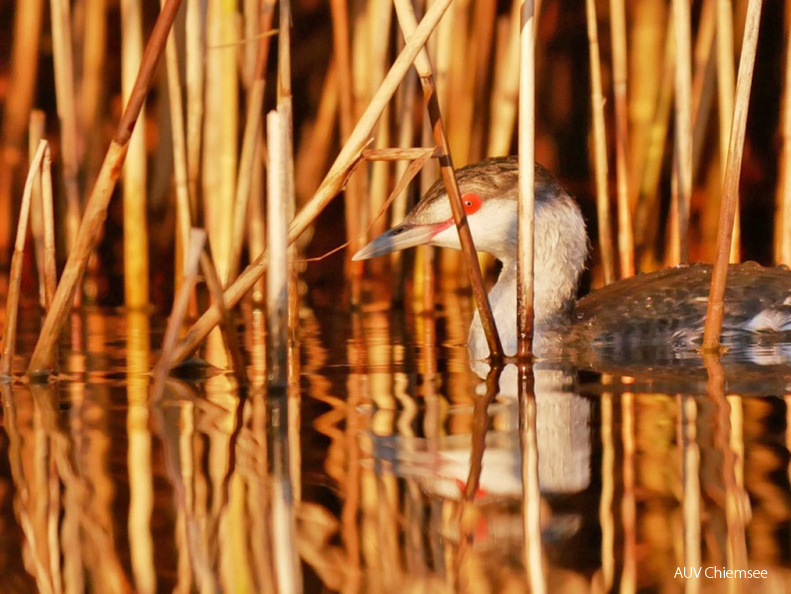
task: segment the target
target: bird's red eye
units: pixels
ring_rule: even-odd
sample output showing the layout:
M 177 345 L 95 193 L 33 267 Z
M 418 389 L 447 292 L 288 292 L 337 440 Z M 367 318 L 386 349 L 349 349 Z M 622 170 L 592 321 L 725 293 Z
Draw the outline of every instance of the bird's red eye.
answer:
M 473 214 L 479 210 L 482 204 L 482 200 L 480 196 L 476 194 L 466 194 L 462 197 L 462 201 L 464 206 L 465 213 L 469 215 Z

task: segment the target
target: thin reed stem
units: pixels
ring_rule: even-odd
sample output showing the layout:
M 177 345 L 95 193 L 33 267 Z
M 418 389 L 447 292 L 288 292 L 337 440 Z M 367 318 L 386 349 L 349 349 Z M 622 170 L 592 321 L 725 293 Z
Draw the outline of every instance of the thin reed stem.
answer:
M 191 210 L 197 221 L 199 210 L 199 186 L 203 129 L 205 58 L 206 49 L 205 24 L 206 19 L 205 0 L 186 0 L 185 34 L 186 42 L 186 92 L 187 96 L 186 119 L 186 138 L 189 192 L 191 203 Z
M 628 81 L 626 31 L 626 22 L 624 0 L 610 0 L 614 95 L 615 111 L 615 140 L 618 226 L 618 245 L 620 268 L 620 279 L 634 276 L 634 244 L 628 180 L 628 170 L 627 155 L 629 146 L 627 93 Z
M 247 98 L 247 111 L 236 185 L 236 192 L 234 208 L 230 278 L 235 278 L 239 269 L 248 219 L 248 214 L 253 175 L 253 168 L 261 166 L 255 158 L 259 141 L 266 79 L 266 67 L 271 39 L 268 35 L 262 35 L 259 39 L 251 83 Z M 259 19 L 261 34 L 270 31 L 274 15 L 274 6 L 267 2 L 262 5 L 263 9 Z
M 738 206 L 738 192 L 747 118 L 759 30 L 762 0 L 749 0 L 740 60 L 731 132 L 717 240 L 717 253 L 713 271 L 704 332 L 703 351 L 718 351 L 720 344 L 720 336 L 724 311 L 724 297 L 734 222 L 735 213 Z
M 677 155 L 678 187 L 678 226 L 677 237 L 678 243 L 673 249 L 680 263 L 686 263 L 689 258 L 689 223 L 692 187 L 692 131 L 691 108 L 691 41 L 689 0 L 673 0 L 673 10 L 674 32 L 676 45 L 675 76 L 675 143 Z
M 6 303 L 6 308 L 3 349 L 0 361 L 0 376 L 10 376 L 13 358 L 15 353 L 15 345 L 18 321 L 17 317 L 21 287 L 21 280 L 25 245 L 33 186 L 34 182 L 39 179 L 42 160 L 47 146 L 46 141 L 41 141 L 30 165 L 23 193 L 14 249 L 9 276 L 9 288 Z
M 149 304 L 149 279 L 146 178 L 147 174 L 145 125 L 137 127 L 132 135 L 123 169 L 124 253 L 124 273 L 125 305 L 131 309 L 141 309 Z M 121 0 L 122 37 L 122 93 L 124 100 L 128 99 L 135 85 L 135 79 L 141 63 L 143 50 L 142 27 L 142 6 L 140 0 Z M 145 122 L 145 110 L 141 107 L 139 117 Z
M 518 178 L 519 190 L 517 233 L 518 245 L 517 250 L 517 322 L 518 354 L 520 358 L 528 357 L 532 354 L 534 279 L 534 253 L 535 149 L 535 16 L 533 0 L 524 0 L 521 16 L 519 86 L 519 121 L 518 142 L 519 164 Z
M 778 184 L 774 248 L 774 259 L 777 264 L 791 264 L 791 34 L 791 20 L 787 19 L 785 24 L 786 56 L 784 78 L 782 124 L 782 155 L 780 165 L 780 175 Z
M 734 107 L 734 49 L 733 8 L 731 0 L 717 0 L 716 25 L 718 96 L 719 118 L 719 143 L 720 157 L 723 179 L 727 170 L 728 152 Z M 740 222 L 739 209 L 736 207 L 735 213 L 733 237 L 731 245 L 730 258 L 731 263 L 740 261 Z
M 191 292 L 197 277 L 199 261 L 206 241 L 206 233 L 202 230 L 193 227 L 190 231 L 189 240 L 185 254 L 184 279 L 176 294 L 171 312 L 163 339 L 160 356 L 153 372 L 154 377 L 151 392 L 151 402 L 155 403 L 160 401 L 163 394 L 168 372 L 173 366 L 172 354 L 188 307 Z
M 599 247 L 600 247 L 605 284 L 609 284 L 615 280 L 615 263 L 611 224 L 610 205 L 608 186 L 608 169 L 604 109 L 605 100 L 603 95 L 596 9 L 595 0 L 586 0 L 587 22 L 587 27 L 590 50 L 591 88 L 591 97 L 593 132 L 594 162 Z

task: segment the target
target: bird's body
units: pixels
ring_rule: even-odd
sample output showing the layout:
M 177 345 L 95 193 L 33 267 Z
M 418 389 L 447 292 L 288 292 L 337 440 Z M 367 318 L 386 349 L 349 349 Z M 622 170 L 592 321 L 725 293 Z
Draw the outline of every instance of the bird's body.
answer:
M 541 356 L 562 350 L 564 344 L 582 343 L 597 344 L 660 342 L 675 347 L 689 347 L 700 343 L 711 277 L 711 266 L 696 265 L 667 269 L 616 282 L 575 302 L 577 284 L 588 254 L 588 241 L 580 208 L 548 171 L 536 163 L 535 175 L 534 296 L 535 325 L 534 352 Z M 493 254 L 504 266 L 489 298 L 505 353 L 511 355 L 516 353 L 516 241 L 518 176 L 517 157 L 491 159 L 457 170 L 457 176 L 476 250 Z M 730 266 L 727 285 L 723 338 L 725 342 L 758 332 L 791 333 L 791 272 L 783 268 L 769 269 L 751 263 Z M 442 182 L 437 182 L 400 224 L 378 238 L 355 255 L 355 259 L 363 259 L 422 244 L 460 249 L 459 240 Z M 468 345 L 474 359 L 486 358 L 490 354 L 477 311 L 470 329 Z

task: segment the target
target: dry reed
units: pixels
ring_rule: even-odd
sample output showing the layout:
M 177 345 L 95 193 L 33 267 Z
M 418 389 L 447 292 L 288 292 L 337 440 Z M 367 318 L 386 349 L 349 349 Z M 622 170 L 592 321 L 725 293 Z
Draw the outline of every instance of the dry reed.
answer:
M 34 246 L 36 265 L 39 283 L 39 303 L 42 308 L 47 308 L 45 282 L 45 250 L 44 245 L 43 198 L 42 177 L 37 177 L 33 185 L 33 193 L 30 208 L 30 228 Z M 46 114 L 39 110 L 32 110 L 29 128 L 29 141 L 28 162 L 32 162 L 41 140 L 45 139 Z M 37 174 L 43 176 L 43 168 Z
M 123 190 L 125 305 L 131 309 L 143 309 L 149 304 L 149 267 L 147 217 L 147 199 L 146 182 L 147 178 L 145 125 L 140 125 L 133 133 L 129 142 L 128 153 L 124 163 L 122 184 Z M 122 95 L 125 103 L 133 91 L 143 52 L 142 23 L 142 5 L 140 0 L 121 0 L 122 40 Z M 142 106 L 139 117 L 145 123 L 145 111 Z
M 40 179 L 41 164 L 47 145 L 46 141 L 41 141 L 30 165 L 23 193 L 14 249 L 9 276 L 9 289 L 6 302 L 5 324 L 2 357 L 0 361 L 0 376 L 10 376 L 14 354 L 18 321 L 17 317 L 21 287 L 22 269 L 30 206 L 34 182 Z
M 46 374 L 52 365 L 56 341 L 67 320 L 69 311 L 92 249 L 103 226 L 108 205 L 126 155 L 130 138 L 145 97 L 151 84 L 158 60 L 164 48 L 168 33 L 180 4 L 180 0 L 169 0 L 159 16 L 146 49 L 135 86 L 104 160 L 101 171 L 88 200 L 75 245 L 70 253 L 54 298 L 52 307 L 48 313 L 30 362 L 28 373 L 34 375 Z
M 784 81 L 782 108 L 782 148 L 776 205 L 774 256 L 775 263 L 791 265 L 791 38 L 788 34 L 790 28 L 788 20 L 785 27 L 786 35 L 786 47 Z
M 629 144 L 627 92 L 628 78 L 627 63 L 626 22 L 624 0 L 610 0 L 610 14 L 612 49 L 615 116 L 615 144 L 617 191 L 618 237 L 620 264 L 620 279 L 634 276 L 634 244 L 628 180 L 628 169 L 627 156 Z
M 60 134 L 60 142 L 63 168 L 64 187 L 67 207 L 66 216 L 66 236 L 68 251 L 74 245 L 79 226 L 80 214 L 80 205 L 78 181 L 79 163 L 77 144 L 77 117 L 75 101 L 73 48 L 72 43 L 70 1 L 66 0 L 50 0 L 52 27 L 53 57 L 55 76 L 56 97 L 58 105 L 57 109 L 61 127 Z
M 194 228 L 190 231 L 188 246 L 185 252 L 184 277 L 182 284 L 177 292 L 165 332 L 159 358 L 153 372 L 153 380 L 150 401 L 155 403 L 161 400 L 163 395 L 168 373 L 173 366 L 172 355 L 188 306 L 191 292 L 197 277 L 199 261 L 206 239 L 206 233 L 202 230 Z
M 598 29 L 595 0 L 586 0 L 587 20 L 587 27 L 590 50 L 591 90 L 592 121 L 593 127 L 593 146 L 599 249 L 600 247 L 605 284 L 609 284 L 615 280 L 615 262 L 612 236 L 608 179 L 608 168 L 604 110 L 605 101 L 602 90 L 601 69 L 599 50 Z
M 692 187 L 692 136 L 691 101 L 691 52 L 690 7 L 688 0 L 673 0 L 673 9 L 674 35 L 676 44 L 675 77 L 675 127 L 676 169 L 678 179 L 677 192 L 678 198 L 675 210 L 677 214 L 676 240 L 672 245 L 671 263 L 686 263 L 689 258 L 689 223 Z
M 712 276 L 704 333 L 703 346 L 704 351 L 720 350 L 720 335 L 724 310 L 724 297 L 734 224 L 735 213 L 738 207 L 738 190 L 746 130 L 746 123 L 756 52 L 762 4 L 761 0 L 749 0 L 736 88 L 735 103 L 730 138 L 717 240 L 717 253 Z
M 270 264 L 267 269 L 267 380 L 268 390 L 276 394 L 285 389 L 287 377 L 288 315 L 288 293 L 287 289 L 288 261 L 288 239 L 287 235 L 288 217 L 288 195 L 289 191 L 287 153 L 287 109 L 282 112 L 278 109 L 267 114 L 267 140 L 269 148 L 269 159 L 267 185 L 267 239 Z
M 520 46 L 518 143 L 519 165 L 518 177 L 519 191 L 517 233 L 517 323 L 518 353 L 519 357 L 528 357 L 532 354 L 534 279 L 534 254 L 535 152 L 535 37 L 536 31 L 534 5 L 533 0 L 526 0 L 523 5 L 521 16 Z
M 733 9 L 731 0 L 717 0 L 716 26 L 717 30 L 717 64 L 719 119 L 719 141 L 720 159 L 723 181 L 727 170 L 728 150 L 734 110 L 734 50 Z M 734 226 L 730 254 L 730 262 L 740 262 L 740 216 L 738 206 L 735 211 Z

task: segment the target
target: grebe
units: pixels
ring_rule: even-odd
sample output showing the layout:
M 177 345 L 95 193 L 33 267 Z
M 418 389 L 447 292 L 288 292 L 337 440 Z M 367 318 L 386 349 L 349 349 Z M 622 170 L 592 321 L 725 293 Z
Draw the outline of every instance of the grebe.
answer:
M 690 349 L 701 343 L 709 291 L 712 267 L 703 263 L 671 268 L 615 282 L 575 302 L 578 281 L 588 255 L 588 241 L 583 217 L 576 202 L 543 166 L 535 164 L 534 269 L 534 352 L 541 357 L 558 352 L 568 344 L 635 346 L 648 343 L 666 344 L 673 349 Z M 506 355 L 516 354 L 516 275 L 518 164 L 516 156 L 488 159 L 459 169 L 456 174 L 476 249 L 490 254 L 502 262 L 502 272 L 488 296 Z M 729 266 L 722 335 L 724 345 L 747 339 L 756 333 L 782 335 L 791 331 L 791 272 L 784 268 L 765 268 L 751 262 Z M 460 243 L 443 183 L 439 181 L 434 184 L 401 224 L 382 234 L 353 256 L 356 261 L 423 244 L 460 249 Z M 473 359 L 488 358 L 489 351 L 477 310 L 469 332 L 468 345 Z

